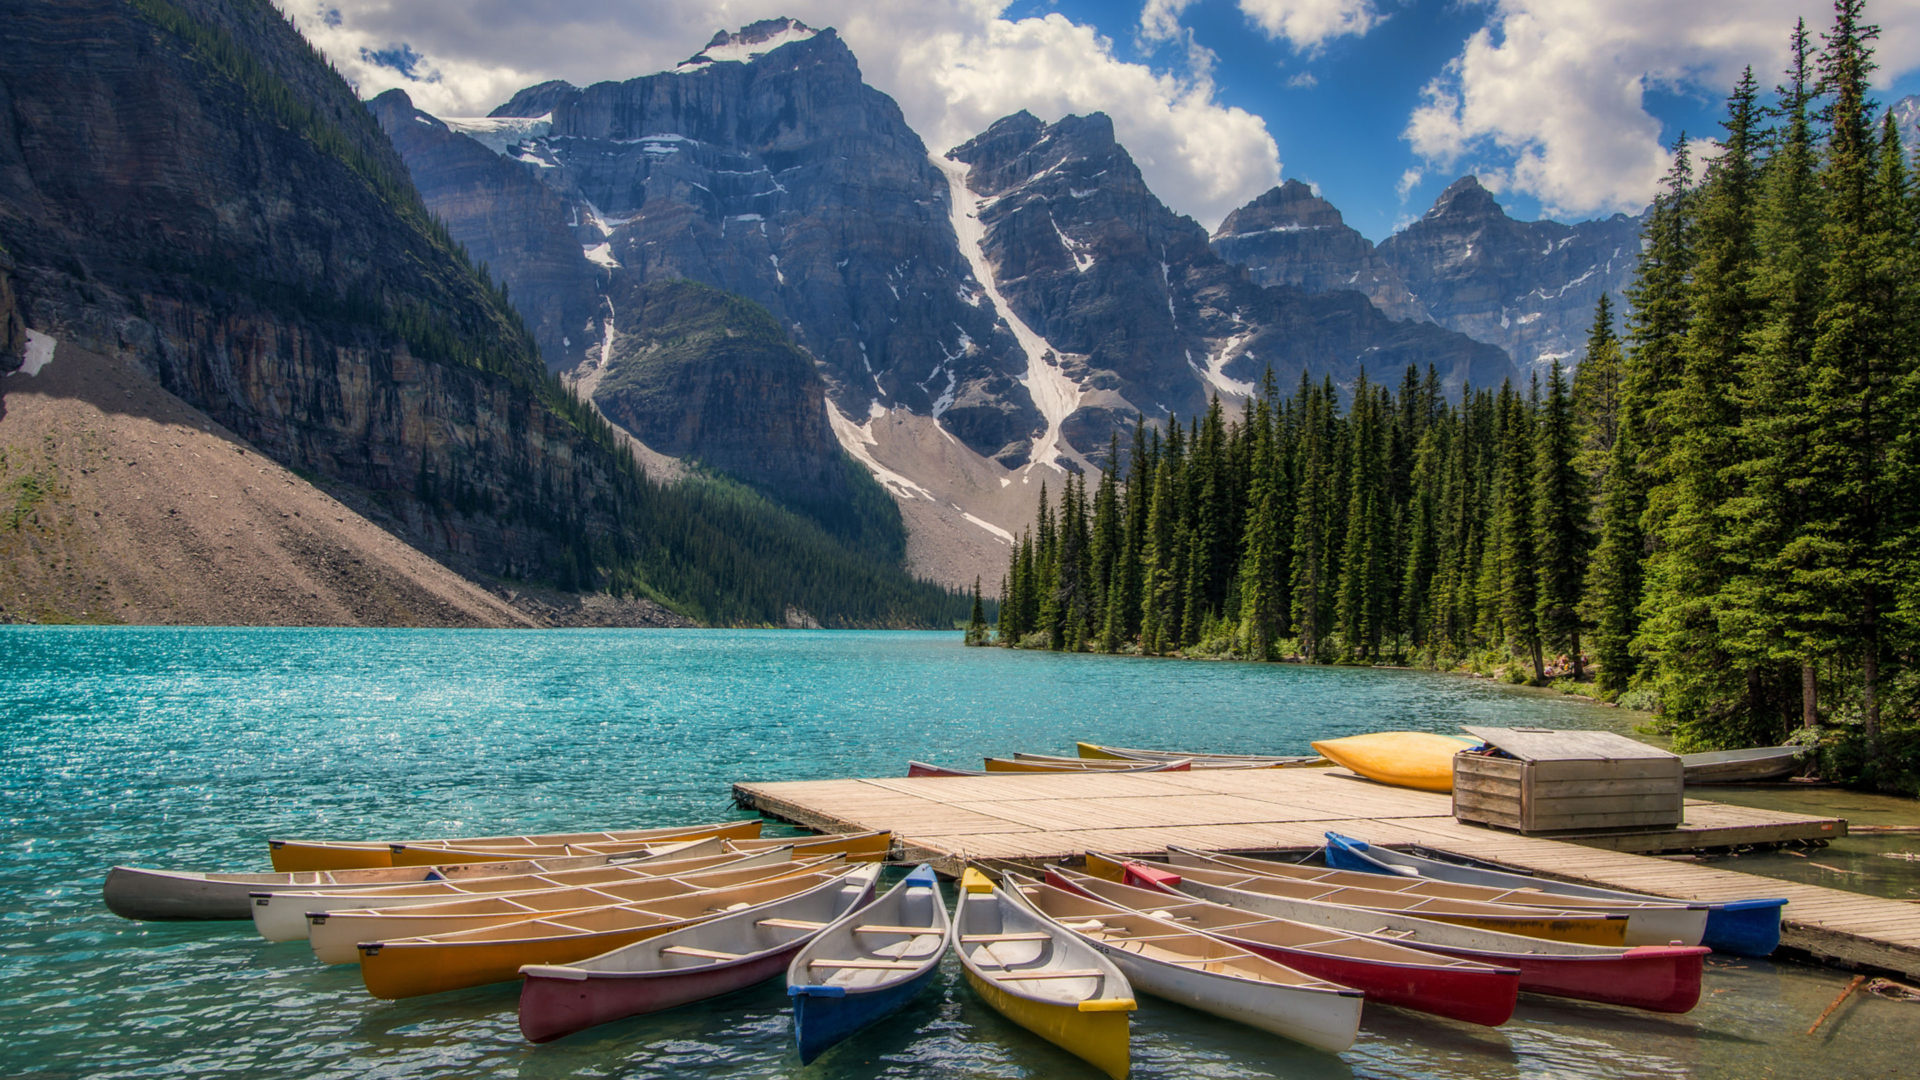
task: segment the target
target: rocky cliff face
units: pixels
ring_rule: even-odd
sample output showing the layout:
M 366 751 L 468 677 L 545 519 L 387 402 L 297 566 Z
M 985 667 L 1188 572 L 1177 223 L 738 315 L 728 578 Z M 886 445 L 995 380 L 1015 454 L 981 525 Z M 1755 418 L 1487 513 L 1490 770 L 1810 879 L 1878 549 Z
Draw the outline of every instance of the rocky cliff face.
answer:
M 428 205 L 475 262 L 483 264 L 505 285 L 550 367 L 564 369 L 576 367 L 600 341 L 599 267 L 587 259 L 567 222 L 572 208 L 558 193 L 539 181 L 528 167 L 418 111 L 404 92 L 396 88 L 372 100 L 368 106 L 409 167 L 416 187 L 432 194 Z
M 1455 392 L 1464 381 L 1497 381 L 1512 369 L 1500 352 L 1433 325 L 1393 322 L 1356 292 L 1312 293 L 1291 286 L 1262 287 L 1213 252 L 1203 228 L 1166 208 L 1149 190 L 1103 114 L 1066 118 L 1050 126 L 1022 112 L 1002 120 L 949 156 L 966 165 L 965 186 L 979 201 L 972 211 L 982 229 L 981 248 L 999 292 L 1015 314 L 1056 358 L 1062 393 L 1050 415 L 1070 449 L 1097 451 L 1139 411 L 1154 419 L 1199 411 L 1214 392 L 1248 395 L 1269 368 L 1287 386 L 1305 371 L 1349 382 L 1364 366 L 1377 374 L 1432 363 Z
M 579 325 L 593 347 L 619 315 L 606 304 L 635 283 L 685 278 L 745 297 L 766 308 L 819 365 L 831 397 L 848 416 L 864 418 L 876 404 L 937 416 L 948 430 L 984 455 L 1022 456 L 1039 418 L 1017 376 L 1025 366 L 1011 335 L 996 321 L 951 234 L 947 183 L 891 99 L 863 84 L 853 55 L 831 30 L 816 31 L 783 18 L 717 36 L 704 51 L 669 72 L 581 89 L 553 82 L 524 90 L 486 119 L 446 118 L 446 125 L 546 187 L 566 208 L 539 210 L 546 230 L 565 226 L 599 277 L 594 327 Z M 397 140 L 430 206 L 452 215 L 454 234 L 473 248 L 501 230 L 483 222 L 506 214 L 476 199 L 465 214 L 457 163 L 471 152 L 428 137 L 428 123 L 416 137 Z M 523 182 L 496 179 L 491 188 L 503 204 L 522 198 Z M 547 348 L 547 359 L 557 369 L 577 364 L 574 352 Z M 532 262 L 537 249 L 522 238 L 520 259 Z
M 0 244 L 13 254 L 20 312 L 27 326 L 94 351 L 137 359 L 169 389 L 278 461 L 311 475 L 427 550 L 471 571 L 571 582 L 581 572 L 583 547 L 613 554 L 629 540 L 616 524 L 627 499 L 614 457 L 552 406 L 530 344 L 497 295 L 463 262 L 420 205 L 399 159 L 354 95 L 265 0 L 75 0 L 57 5 L 9 4 L 0 49 Z
M 593 366 L 581 383 L 604 414 L 654 449 L 743 478 L 775 500 L 797 508 L 866 546 L 876 544 L 897 560 L 902 540 L 898 517 L 873 479 L 855 465 L 837 443 L 827 416 L 824 389 L 812 359 L 794 345 L 768 312 L 751 301 L 688 281 L 623 284 L 612 298 L 619 315 L 607 340 L 610 360 Z
M 13 259 L 4 249 L 0 249 L 0 378 L 20 369 L 24 359 L 25 329 L 18 311 L 18 304 L 12 285 L 11 275 L 14 268 Z M 0 384 L 0 398 L 5 394 L 4 384 Z
M 1508 217 L 1491 194 L 1469 175 L 1447 188 L 1426 215 L 1380 244 L 1376 253 L 1398 273 L 1432 320 L 1478 339 L 1502 346 L 1523 370 L 1543 370 L 1555 359 L 1576 364 L 1602 290 L 1619 294 L 1630 282 L 1639 258 L 1641 221 L 1624 215 L 1572 225 L 1549 221 L 1520 222 Z
M 1413 298 L 1396 270 L 1377 255 L 1373 247 L 1358 231 L 1346 226 L 1340 212 L 1303 182 L 1290 179 L 1228 215 L 1212 238 L 1212 247 L 1225 261 L 1244 265 L 1254 283 L 1272 286 L 1295 286 L 1309 292 L 1359 291 L 1390 317 L 1403 320 L 1425 318 L 1425 309 Z
M 1513 221 L 1473 176 L 1452 184 L 1423 217 L 1375 247 L 1342 223 L 1336 210 L 1293 180 L 1230 214 L 1212 241 L 1221 257 L 1246 266 L 1256 282 L 1294 284 L 1313 291 L 1356 289 L 1392 317 L 1433 322 L 1504 350 L 1523 373 L 1544 370 L 1555 359 L 1576 364 L 1601 291 L 1614 292 L 1617 305 L 1637 266 L 1642 219 L 1622 216 L 1570 225 L 1549 221 Z

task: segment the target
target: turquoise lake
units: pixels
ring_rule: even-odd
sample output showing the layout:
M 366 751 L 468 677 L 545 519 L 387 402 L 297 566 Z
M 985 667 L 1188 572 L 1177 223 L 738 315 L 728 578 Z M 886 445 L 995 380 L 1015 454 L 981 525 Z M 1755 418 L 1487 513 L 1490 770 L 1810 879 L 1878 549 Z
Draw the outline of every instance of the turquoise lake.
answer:
M 958 634 L 692 631 L 454 631 L 0 627 L 0 814 L 6 841 L 0 888 L 0 1077 L 821 1077 L 1096 1077 L 1096 1073 L 996 1016 L 950 972 L 917 1005 L 803 1070 L 795 1056 L 780 984 L 535 1047 L 519 1037 L 513 984 L 390 1003 L 367 996 L 353 967 L 321 967 L 302 943 L 266 945 L 247 923 L 133 923 L 110 915 L 98 900 L 102 876 L 112 864 L 264 871 L 268 836 L 399 837 L 656 825 L 734 818 L 728 786 L 736 780 L 903 774 L 908 757 L 965 765 L 1015 749 L 1071 754 L 1076 739 L 1212 751 L 1306 752 L 1309 739 L 1383 729 L 1451 730 L 1463 722 L 1623 728 L 1628 716 L 1559 696 L 1419 672 L 1063 656 L 962 648 Z M 1150 998 L 1134 1017 L 1134 1077 L 1884 1077 L 1913 1074 L 1905 1052 L 1920 1033 L 1920 1007 L 1858 995 L 1813 1039 L 1802 1034 L 1846 979 L 1815 966 L 1711 958 L 1704 1002 L 1688 1016 L 1668 1017 L 1526 997 L 1511 1024 L 1490 1030 L 1369 1005 L 1354 1049 L 1323 1055 Z

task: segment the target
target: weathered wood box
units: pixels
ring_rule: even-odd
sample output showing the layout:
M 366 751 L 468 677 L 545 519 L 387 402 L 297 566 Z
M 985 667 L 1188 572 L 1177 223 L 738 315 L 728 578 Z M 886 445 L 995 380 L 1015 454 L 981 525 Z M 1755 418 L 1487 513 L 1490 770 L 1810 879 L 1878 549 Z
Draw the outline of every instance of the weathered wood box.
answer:
M 1683 772 L 1679 756 L 1613 733 L 1525 728 L 1466 727 L 1466 731 L 1513 756 L 1496 758 L 1464 752 L 1454 757 L 1453 811 L 1456 819 L 1530 833 L 1668 828 L 1683 821 Z

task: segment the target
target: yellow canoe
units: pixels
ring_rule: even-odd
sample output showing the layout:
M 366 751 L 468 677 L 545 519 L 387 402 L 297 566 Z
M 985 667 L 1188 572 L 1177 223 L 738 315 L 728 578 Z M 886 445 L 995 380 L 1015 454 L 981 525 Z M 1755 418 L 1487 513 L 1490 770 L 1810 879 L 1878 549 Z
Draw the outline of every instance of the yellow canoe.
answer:
M 813 873 L 655 901 L 577 911 L 462 932 L 358 944 L 361 976 L 369 993 L 379 998 L 396 999 L 514 980 L 523 964 L 566 965 L 732 911 L 780 900 L 841 879 L 855 869 Z
M 637 845 L 714 837 L 739 838 L 758 837 L 762 824 L 760 818 L 718 823 L 631 830 L 398 841 L 269 840 L 273 868 L 280 873 L 438 864 L 442 862 L 494 861 L 538 857 L 527 853 L 546 848 L 545 854 L 597 854 L 593 852 L 568 853 L 549 850 L 562 845 L 596 843 L 623 843 Z M 486 858 L 438 859 L 405 862 L 395 861 L 394 847 L 487 850 Z
M 1437 792 L 1452 792 L 1452 759 L 1461 750 L 1479 744 L 1478 740 L 1423 732 L 1383 732 L 1312 742 L 1312 748 L 1333 762 L 1363 777 L 1386 784 Z
M 1127 981 L 1111 961 L 1080 939 L 1053 930 L 1022 906 L 997 895 L 991 882 L 974 868 L 963 871 L 960 894 L 949 932 L 949 946 L 960 959 L 967 982 L 993 1009 L 1021 1026 L 1099 1068 L 1114 1080 L 1123 1080 L 1130 1068 L 1130 1014 L 1137 1006 Z

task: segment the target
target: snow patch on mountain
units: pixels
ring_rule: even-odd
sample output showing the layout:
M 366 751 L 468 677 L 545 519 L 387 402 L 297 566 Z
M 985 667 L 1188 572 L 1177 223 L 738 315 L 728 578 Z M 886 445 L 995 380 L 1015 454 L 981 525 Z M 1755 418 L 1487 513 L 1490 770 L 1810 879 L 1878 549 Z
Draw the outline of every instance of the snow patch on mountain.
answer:
M 793 19 L 782 18 L 762 21 L 751 25 L 736 33 L 719 32 L 701 52 L 678 65 L 677 71 L 695 70 L 718 62 L 748 62 L 783 46 L 816 37 L 817 31 Z
M 513 148 L 547 136 L 553 127 L 551 112 L 538 117 L 439 117 L 440 121 L 452 130 L 474 139 L 496 154 L 526 160 Z M 536 159 L 530 163 L 539 164 L 543 163 Z
M 970 190 L 964 181 L 970 166 L 931 152 L 929 159 L 946 176 L 951 191 L 950 212 L 959 247 L 994 310 L 1007 325 L 1027 358 L 1027 370 L 1020 378 L 1046 421 L 1046 430 L 1034 442 L 1029 466 L 1042 463 L 1057 469 L 1062 445 L 1061 430 L 1064 421 L 1079 407 L 1084 390 L 1059 369 L 1057 358 L 1064 356 L 1019 317 L 997 287 L 992 268 L 984 252 L 985 227 L 978 216 L 985 201 Z

